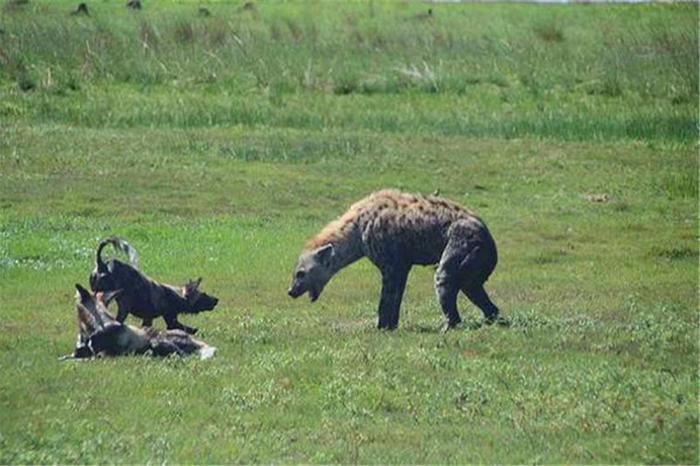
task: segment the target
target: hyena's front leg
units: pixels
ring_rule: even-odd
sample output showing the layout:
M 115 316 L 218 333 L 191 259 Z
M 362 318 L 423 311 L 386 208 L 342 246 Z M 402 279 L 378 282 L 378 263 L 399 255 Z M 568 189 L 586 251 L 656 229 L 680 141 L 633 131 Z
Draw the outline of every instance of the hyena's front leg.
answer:
M 407 280 L 410 267 L 402 266 L 394 266 L 381 268 L 382 278 L 382 287 L 378 313 L 378 328 L 392 330 L 398 327 L 400 307 Z

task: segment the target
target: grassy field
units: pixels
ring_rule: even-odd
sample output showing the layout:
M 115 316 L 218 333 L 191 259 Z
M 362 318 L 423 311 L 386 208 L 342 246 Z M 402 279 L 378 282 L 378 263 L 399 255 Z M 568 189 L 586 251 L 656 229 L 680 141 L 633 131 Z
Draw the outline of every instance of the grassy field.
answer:
M 127 11 L 122 2 L 88 1 L 90 17 L 69 16 L 77 1 L 3 1 L 0 17 L 0 463 L 698 463 L 698 8 L 697 4 L 539 6 L 535 5 L 299 2 L 206 2 L 144 1 L 143 11 Z M 316 305 L 285 296 L 293 266 L 305 240 L 359 198 L 381 187 L 440 193 L 475 210 L 485 219 L 498 243 L 500 263 L 486 287 L 513 325 L 483 328 L 480 314 L 464 297 L 459 302 L 465 324 L 444 336 L 437 333 L 443 317 L 434 297 L 431 268 L 413 269 L 397 332 L 375 330 L 380 274 L 365 260 L 336 276 Z M 86 284 L 98 240 L 114 233 L 126 238 L 140 252 L 142 271 L 171 284 L 202 275 L 204 288 L 222 299 L 216 312 L 182 318 L 219 351 L 213 360 L 128 358 L 67 364 L 56 359 L 71 351 L 77 330 L 73 283 Z

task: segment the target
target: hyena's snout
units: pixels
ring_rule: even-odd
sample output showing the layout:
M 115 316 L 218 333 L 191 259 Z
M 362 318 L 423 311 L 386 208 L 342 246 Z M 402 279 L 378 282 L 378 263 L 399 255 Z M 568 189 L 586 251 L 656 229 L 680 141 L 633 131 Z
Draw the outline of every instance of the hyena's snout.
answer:
M 322 287 L 313 286 L 306 283 L 299 281 L 297 281 L 291 285 L 288 291 L 288 295 L 293 298 L 297 298 L 302 295 L 308 292 L 309 296 L 311 302 L 315 302 L 321 294 Z
M 295 298 L 296 298 L 300 296 L 304 293 L 304 290 L 302 285 L 295 281 L 290 286 L 287 292 L 290 297 Z
M 315 292 L 314 287 L 309 284 L 307 280 L 303 279 L 306 277 L 295 277 L 292 282 L 288 290 L 288 295 L 295 299 L 308 292 L 312 297 L 312 302 L 318 297 L 318 293 Z

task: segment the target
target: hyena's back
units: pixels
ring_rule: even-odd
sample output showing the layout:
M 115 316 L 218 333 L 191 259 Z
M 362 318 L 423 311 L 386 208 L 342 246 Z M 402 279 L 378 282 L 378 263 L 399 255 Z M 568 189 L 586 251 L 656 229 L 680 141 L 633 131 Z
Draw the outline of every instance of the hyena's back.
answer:
M 372 194 L 351 207 L 350 212 L 357 211 L 357 226 L 361 229 L 363 243 L 371 259 L 381 259 L 381 255 L 400 255 L 410 263 L 424 265 L 438 263 L 446 247 L 451 234 L 458 225 L 461 229 L 461 235 L 466 240 L 482 236 L 484 240 L 491 242 L 490 234 L 481 220 L 467 209 L 452 201 L 438 197 L 417 195 L 391 190 L 384 190 Z

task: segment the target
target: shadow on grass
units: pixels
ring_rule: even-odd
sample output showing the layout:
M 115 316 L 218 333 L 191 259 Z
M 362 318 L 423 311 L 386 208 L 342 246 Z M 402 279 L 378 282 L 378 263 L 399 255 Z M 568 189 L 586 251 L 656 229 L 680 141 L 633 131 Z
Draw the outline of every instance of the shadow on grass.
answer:
M 455 328 L 450 330 L 448 333 L 455 332 L 477 331 L 483 327 L 511 327 L 511 320 L 507 317 L 501 317 L 494 322 L 489 323 L 484 318 L 465 319 Z M 418 324 L 411 324 L 401 327 L 403 331 L 422 334 L 430 333 L 435 334 L 441 334 L 442 332 L 443 323 L 439 322 L 434 325 Z

